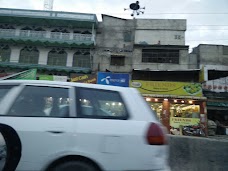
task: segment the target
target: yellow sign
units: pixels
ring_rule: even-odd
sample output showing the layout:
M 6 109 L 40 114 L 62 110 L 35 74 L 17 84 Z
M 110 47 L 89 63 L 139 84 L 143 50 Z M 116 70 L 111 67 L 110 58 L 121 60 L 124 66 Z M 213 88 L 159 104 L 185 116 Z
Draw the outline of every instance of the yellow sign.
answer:
M 202 95 L 202 87 L 200 83 L 193 83 L 179 82 L 175 82 L 157 81 L 148 81 L 136 80 L 132 80 L 130 86 L 133 87 L 137 88 L 142 94 L 153 94 L 172 95 L 193 96 L 197 96 L 201 97 Z
M 179 128 L 180 125 L 185 126 L 194 125 L 198 125 L 200 123 L 200 119 L 198 118 L 188 118 L 174 117 L 170 117 L 170 126 L 175 128 Z

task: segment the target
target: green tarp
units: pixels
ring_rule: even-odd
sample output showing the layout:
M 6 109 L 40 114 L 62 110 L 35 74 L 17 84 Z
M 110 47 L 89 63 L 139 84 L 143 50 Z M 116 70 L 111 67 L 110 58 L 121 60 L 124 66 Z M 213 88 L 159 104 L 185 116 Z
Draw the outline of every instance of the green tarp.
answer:
M 92 72 L 91 68 L 74 67 L 58 66 L 43 65 L 37 64 L 24 64 L 18 63 L 4 62 L 0 62 L 0 68 L 5 68 L 22 69 L 36 69 L 42 71 L 55 71 L 71 73 L 81 73 L 88 74 Z
M 36 80 L 37 69 L 31 69 L 26 71 L 25 71 L 11 75 L 1 78 L 1 80 Z

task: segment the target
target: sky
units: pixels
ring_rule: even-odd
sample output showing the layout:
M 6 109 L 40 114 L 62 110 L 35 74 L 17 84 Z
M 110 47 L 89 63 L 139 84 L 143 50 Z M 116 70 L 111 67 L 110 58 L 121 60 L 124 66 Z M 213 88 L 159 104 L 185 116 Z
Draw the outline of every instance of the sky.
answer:
M 228 45 L 228 0 L 155 0 L 140 0 L 139 2 L 141 7 L 145 7 L 145 13 L 134 18 L 161 19 L 187 19 L 186 44 L 190 46 L 189 48 L 190 52 L 194 46 L 195 47 L 200 44 L 215 44 Z M 105 14 L 128 19 L 132 19 L 130 10 L 124 11 L 124 8 L 128 8 L 130 4 L 136 2 L 133 0 L 54 0 L 53 10 L 58 11 L 79 12 L 86 13 L 90 13 L 97 14 L 98 21 L 101 21 L 101 14 Z M 0 8 L 9 8 L 28 9 L 43 10 L 44 0 L 0 0 Z

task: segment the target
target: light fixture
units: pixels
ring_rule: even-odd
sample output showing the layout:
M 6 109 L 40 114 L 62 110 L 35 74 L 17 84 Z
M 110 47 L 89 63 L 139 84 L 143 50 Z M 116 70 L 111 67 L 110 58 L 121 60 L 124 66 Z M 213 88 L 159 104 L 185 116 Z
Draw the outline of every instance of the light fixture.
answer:
M 158 99 L 156 97 L 155 101 L 158 102 Z
M 113 106 L 115 106 L 115 103 L 112 103 Z
M 193 104 L 193 101 L 191 100 L 189 100 L 189 104 Z
M 177 100 L 174 100 L 175 103 L 177 103 Z
M 87 102 L 87 100 L 85 99 L 82 101 Z
M 167 97 L 166 99 L 165 97 L 164 101 L 168 101 Z
M 183 103 L 184 103 L 184 100 L 180 101 Z
M 118 105 L 121 106 L 123 104 L 119 102 Z
M 151 101 L 151 98 L 146 98 L 147 103 L 148 102 Z

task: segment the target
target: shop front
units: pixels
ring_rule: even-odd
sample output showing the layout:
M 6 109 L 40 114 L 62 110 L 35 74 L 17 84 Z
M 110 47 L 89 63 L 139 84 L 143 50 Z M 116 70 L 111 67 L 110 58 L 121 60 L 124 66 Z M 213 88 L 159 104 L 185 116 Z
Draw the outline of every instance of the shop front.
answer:
M 180 135 L 199 136 L 207 136 L 207 125 L 206 98 L 202 96 L 202 91 L 201 84 L 197 83 L 175 82 L 156 81 L 152 81 L 132 80 L 131 83 L 131 87 L 137 88 L 141 92 L 143 96 L 150 106 L 151 108 L 156 114 L 158 118 L 161 122 L 167 129 L 170 134 Z

